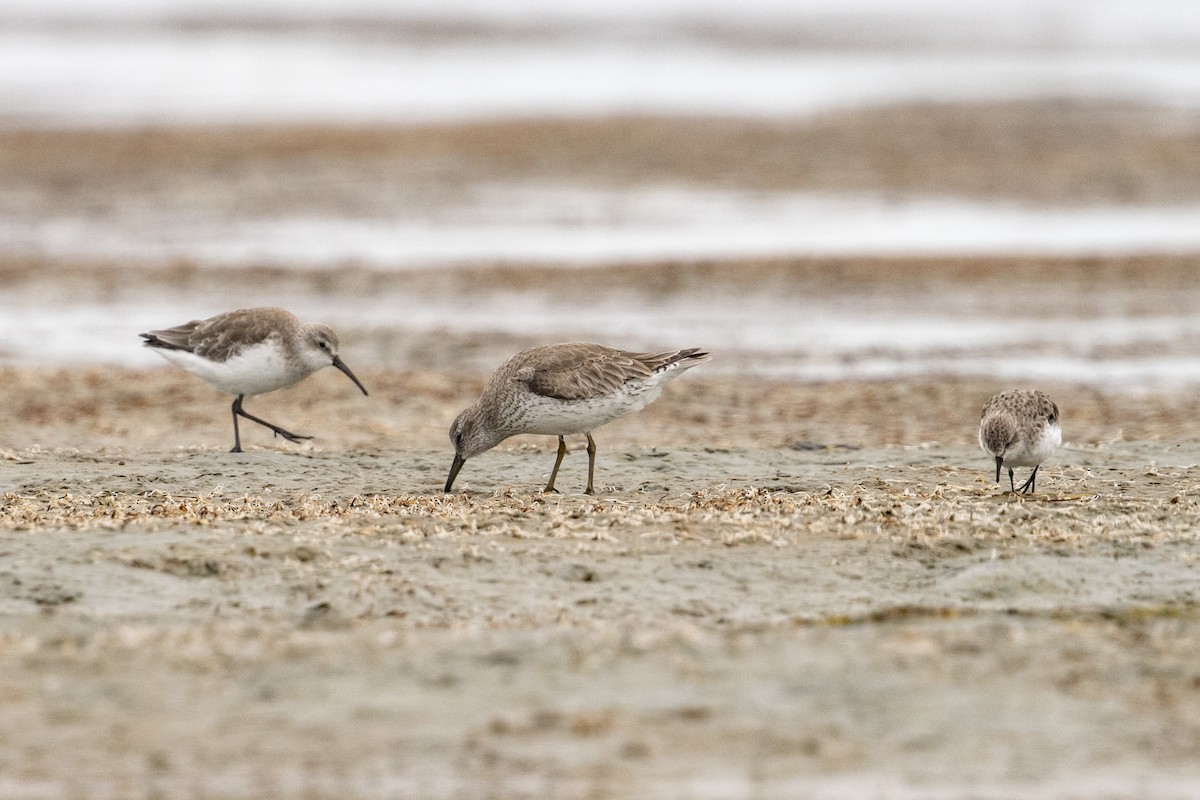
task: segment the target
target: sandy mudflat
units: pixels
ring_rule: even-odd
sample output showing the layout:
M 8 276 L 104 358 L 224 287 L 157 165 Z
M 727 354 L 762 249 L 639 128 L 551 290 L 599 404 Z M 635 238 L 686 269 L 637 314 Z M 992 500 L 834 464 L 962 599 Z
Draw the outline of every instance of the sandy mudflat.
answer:
M 1135 106 L 1031 101 L 1014 103 L 923 105 L 839 112 L 796 121 L 651 117 L 551 120 L 534 119 L 399 126 L 301 126 L 150 128 L 144 130 L 0 131 L 0 207 L 13 214 L 79 209 L 98 216 L 144 210 L 147 198 L 187 209 L 252 214 L 271 209 L 310 213 L 333 210 L 393 215 L 407 204 L 433 205 L 490 181 L 577 182 L 602 185 L 665 184 L 827 192 L 919 193 L 1067 204 L 1194 202 L 1200 174 L 1195 155 L 1200 146 L 1200 131 L 1193 113 Z
M 226 399 L 176 371 L 93 370 L 5 370 L 0 389 L 0 597 L 0 795 L 10 798 L 105 797 L 533 797 L 1195 797 L 1200 783 L 1200 547 L 1200 456 L 1191 397 L 1104 395 L 1067 386 L 1050 387 L 1064 407 L 1068 444 L 1039 475 L 1037 496 L 1015 499 L 998 490 L 971 439 L 976 408 L 993 386 L 981 381 L 800 385 L 688 374 L 645 413 L 600 429 L 599 496 L 583 497 L 584 454 L 569 455 L 555 497 L 538 492 L 553 458 L 550 438 L 520 438 L 467 463 L 454 496 L 439 493 L 450 455 L 444 427 L 484 376 L 363 371 L 373 397 L 361 398 L 333 371 L 251 405 L 258 414 L 320 438 L 298 447 L 246 429 L 249 453 L 230 455 Z
M 439 492 L 452 456 L 445 430 L 501 358 L 534 341 L 579 335 L 567 329 L 531 334 L 408 325 L 402 314 L 340 326 L 346 358 L 372 392 L 365 399 L 335 370 L 246 404 L 252 412 L 317 439 L 294 446 L 246 425 L 246 454 L 230 455 L 229 400 L 190 376 L 165 368 L 35 366 L 55 341 L 0 342 L 0 799 L 201 798 L 659 799 L 742 798 L 1200 798 L 1200 395 L 1153 386 L 1037 382 L 1061 405 L 1067 443 L 1039 475 L 1037 496 L 1016 499 L 1001 491 L 973 439 L 982 402 L 1011 382 L 930 374 L 879 382 L 791 382 L 766 378 L 826 356 L 799 323 L 782 349 L 703 340 L 658 343 L 720 350 L 644 412 L 598 430 L 600 494 L 583 497 L 586 457 L 573 451 L 551 497 L 539 492 L 554 458 L 551 438 L 517 438 L 465 465 L 454 496 Z M 1194 119 L 1145 109 L 1033 103 L 852 112 L 797 123 L 654 119 L 527 121 L 387 129 L 291 128 L 0 133 L 0 211 L 15 229 L 49 218 L 123 222 L 159 206 L 202 221 L 297 215 L 371 218 L 446 203 L 486 182 L 634 184 L 972 197 L 1041 205 L 1195 202 L 1200 139 Z M 1093 365 L 1153 358 L 1188 372 L 1200 347 L 1189 321 L 1200 303 L 1195 255 L 1094 258 L 780 259 L 561 269 L 524 265 L 391 272 L 347 264 L 301 271 L 270 264 L 92 263 L 0 252 L 0 311 L 53 310 L 106 323 L 133 309 L 223 308 L 252 304 L 451 308 L 465 298 L 530 305 L 630 303 L 651 318 L 659 300 L 698 310 L 726 300 L 746 309 L 813 298 L 890 319 L 916 310 L 998 321 L 1014 331 L 971 346 L 945 341 L 946 362 L 1013 352 L 1022 325 L 1046 323 L 1033 347 Z M 1077 337 L 1062 351 L 1055 335 L 1094 320 L 1148 330 L 1142 338 Z M 901 346 L 840 356 L 905 365 Z

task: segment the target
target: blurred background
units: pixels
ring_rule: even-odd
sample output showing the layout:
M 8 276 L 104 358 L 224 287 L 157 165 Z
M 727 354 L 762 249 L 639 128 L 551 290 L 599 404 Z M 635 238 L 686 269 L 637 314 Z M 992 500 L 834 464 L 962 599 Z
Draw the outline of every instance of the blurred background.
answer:
M 1186 0 L 864 0 L 608 0 L 467 0 L 208 0 L 9 0 L 0 7 L 0 366 L 162 363 L 138 345 L 137 332 L 248 305 L 280 305 L 340 329 L 348 362 L 382 370 L 490 368 L 520 345 L 581 338 L 634 348 L 704 346 L 721 354 L 712 369 L 811 381 L 966 374 L 1016 382 L 1053 379 L 1131 391 L 1189 388 L 1200 382 L 1200 279 L 1200 4 Z

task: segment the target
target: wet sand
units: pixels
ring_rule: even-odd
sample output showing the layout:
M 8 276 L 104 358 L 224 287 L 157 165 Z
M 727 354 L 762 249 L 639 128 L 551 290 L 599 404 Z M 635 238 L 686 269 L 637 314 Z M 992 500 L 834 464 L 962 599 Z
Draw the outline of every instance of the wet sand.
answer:
M 1198 198 L 1200 129 L 1193 114 L 1131 105 L 1053 101 L 911 106 L 831 113 L 797 121 L 641 116 L 572 120 L 532 119 L 398 126 L 207 126 L 126 130 L 0 131 L 1 208 L 14 214 L 82 209 L 99 216 L 134 213 L 152 198 L 156 204 L 217 214 L 353 212 L 390 218 L 406 205 L 434 206 L 490 182 L 562 183 L 613 186 L 640 184 L 842 193 L 925 194 L 1079 206 L 1096 204 L 1193 202 Z
M 539 492 L 554 456 L 550 437 L 519 437 L 467 463 L 455 495 L 439 492 L 451 455 L 444 428 L 485 376 L 364 371 L 368 399 L 332 371 L 250 405 L 258 414 L 319 438 L 298 447 L 247 428 L 248 453 L 230 455 L 226 398 L 175 370 L 4 370 L 0 435 L 0 675 L 0 793 L 7 797 L 753 797 L 1079 797 L 1192 797 L 1200 735 L 1197 592 L 1200 465 L 1193 397 L 1107 395 L 1067 386 L 1049 387 L 1063 408 L 1068 443 L 1040 473 L 1036 496 L 1012 497 L 994 484 L 988 461 L 971 443 L 976 410 L 994 387 L 978 380 L 796 385 L 689 374 L 644 413 L 599 430 L 598 496 L 581 496 L 586 457 L 576 449 L 565 463 L 558 496 Z
M 927 373 L 890 381 L 797 382 L 770 377 L 780 358 L 811 359 L 802 339 L 785 353 L 732 347 L 671 385 L 649 410 L 598 430 L 597 497 L 581 496 L 587 462 L 576 441 L 552 497 L 540 493 L 555 454 L 550 437 L 519 437 L 467 463 L 451 497 L 439 492 L 452 456 L 446 430 L 500 359 L 540 337 L 412 326 L 339 325 L 345 358 L 372 392 L 365 399 L 335 370 L 246 404 L 251 412 L 317 439 L 295 446 L 245 425 L 246 454 L 231 454 L 229 398 L 170 367 L 39 367 L 37 353 L 0 341 L 0 798 L 172 798 L 1179 798 L 1200 796 L 1200 533 L 1200 398 L 1146 386 L 1038 382 L 1062 407 L 1065 445 L 1039 474 L 1036 496 L 1005 493 L 973 440 L 982 402 L 1015 382 Z M 401 129 L 229 129 L 0 133 L 0 211 L 17 223 L 47 215 L 135 218 L 149 205 L 226 218 L 283 213 L 390 215 L 410 204 L 435 204 L 488 179 L 968 195 L 1048 204 L 1195 201 L 1198 141 L 1193 121 L 1159 111 L 1041 103 L 846 113 L 794 124 L 652 119 L 505 123 Z M 986 319 L 1151 319 L 1192 314 L 1200 301 L 1193 254 L 1096 258 L 774 259 L 549 270 L 524 264 L 390 273 L 345 264 L 294 272 L 280 266 L 81 262 L 4 252 L 0 274 L 6 307 L 117 308 L 407 301 L 438 309 L 469 295 L 519 302 L 738 301 L 823 297 L 892 315 L 930 302 Z M 1132 346 L 1090 341 L 1085 357 L 1192 359 L 1196 342 L 1167 335 Z M 1027 287 L 1020 305 L 996 301 Z

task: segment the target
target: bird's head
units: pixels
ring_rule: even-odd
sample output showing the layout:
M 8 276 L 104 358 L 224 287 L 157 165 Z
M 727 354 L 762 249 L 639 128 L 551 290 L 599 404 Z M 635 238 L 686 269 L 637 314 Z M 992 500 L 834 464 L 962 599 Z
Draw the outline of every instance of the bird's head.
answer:
M 314 324 L 308 327 L 305 339 L 306 346 L 302 348 L 301 357 L 313 371 L 329 366 L 337 368 L 351 379 L 364 395 L 368 394 L 367 390 L 346 364 L 339 357 L 339 341 L 336 333 L 328 325 Z
M 496 432 L 494 428 L 486 424 L 476 405 L 459 414 L 450 427 L 449 436 L 455 450 L 454 459 L 445 486 L 445 491 L 449 492 L 458 473 L 465 461 L 493 447 L 507 437 Z

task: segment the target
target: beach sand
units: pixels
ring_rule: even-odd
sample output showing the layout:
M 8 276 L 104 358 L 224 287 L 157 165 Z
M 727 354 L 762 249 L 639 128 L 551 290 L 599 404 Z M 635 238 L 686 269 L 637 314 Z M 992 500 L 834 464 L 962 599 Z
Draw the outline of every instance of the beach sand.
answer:
M 518 437 L 466 463 L 452 496 L 440 492 L 452 455 L 446 429 L 504 357 L 544 336 L 407 327 L 340 325 L 344 357 L 372 392 L 365 398 L 334 369 L 245 404 L 250 412 L 316 439 L 296 446 L 244 424 L 245 454 L 231 454 L 230 398 L 172 367 L 40 366 L 38 348 L 0 343 L 0 798 L 101 798 L 1180 798 L 1200 796 L 1200 398 L 1187 389 L 1037 381 L 1061 406 L 1065 445 L 1040 470 L 1036 496 L 1010 496 L 975 442 L 979 411 L 989 395 L 1030 382 L 924 373 L 885 381 L 804 382 L 780 377 L 775 358 L 805 364 L 805 342 L 783 352 L 687 340 L 657 344 L 713 348 L 714 360 L 671 383 L 654 406 L 596 431 L 598 495 L 583 496 L 587 460 L 576 440 L 551 497 L 540 493 L 555 454 L 553 437 Z M 367 129 L 3 132 L 0 143 L 0 210 L 16 221 L 58 214 L 120 219 L 154 203 L 195 214 L 386 213 L 491 179 L 651 182 L 843 192 L 939 193 L 1039 203 L 1195 202 L 1198 134 L 1175 115 L 1129 108 L 1017 105 L 846 113 L 799 124 L 640 119 Z M 388 273 L 350 264 L 312 271 L 249 265 L 88 263 L 9 253 L 0 258 L 0 284 L 8 307 L 231 307 L 254 304 L 404 302 L 442 309 L 468 295 L 569 303 L 728 298 L 750 308 L 765 298 L 833 297 L 893 316 L 930 299 L 959 315 L 1005 321 L 1181 318 L 1200 303 L 1194 256 L 813 259 L 673 263 L 566 270 L 523 265 Z M 1090 342 L 1082 358 L 1194 358 L 1198 344 L 1168 334 L 1134 350 Z M 868 355 L 890 363 L 905 356 L 899 348 Z
M 453 496 L 440 493 L 451 454 L 445 426 L 478 389 L 484 374 L 360 372 L 373 395 L 364 399 L 334 370 L 247 405 L 258 414 L 318 438 L 293 446 L 246 425 L 247 453 L 230 455 L 228 400 L 189 375 L 168 369 L 3 370 L 0 437 L 0 676 L 0 793 L 7 797 L 790 797 L 1185 797 L 1195 792 L 1200 728 L 1198 568 L 1200 445 L 1193 434 L 1194 397 L 1109 395 L 1069 386 L 1047 387 L 1062 407 L 1067 444 L 1040 472 L 1037 495 L 1015 498 L 994 483 L 990 460 L 972 444 L 978 409 L 994 387 L 983 381 L 798 384 L 688 374 L 643 413 L 599 429 L 598 495 L 581 495 L 587 459 L 575 444 L 552 497 L 539 492 L 554 458 L 552 437 L 518 437 L 468 462 Z

